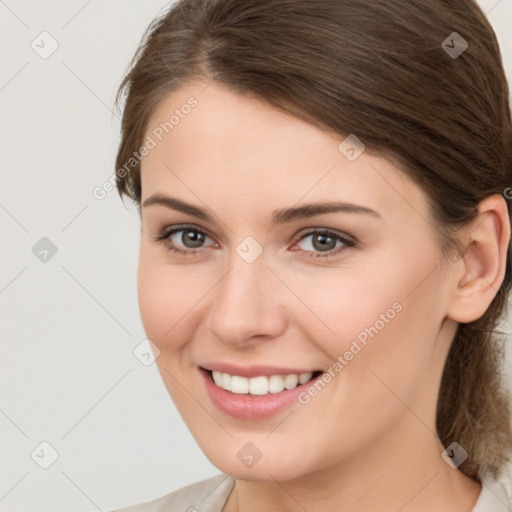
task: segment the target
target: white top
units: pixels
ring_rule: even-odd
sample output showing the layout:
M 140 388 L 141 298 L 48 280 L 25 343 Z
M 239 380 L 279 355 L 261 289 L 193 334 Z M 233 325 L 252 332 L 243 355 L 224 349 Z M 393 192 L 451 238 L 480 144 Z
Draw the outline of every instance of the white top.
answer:
M 115 510 L 110 512 L 221 512 L 234 486 L 235 480 L 226 474 L 223 474 L 189 485 L 152 501 Z M 485 477 L 482 481 L 482 490 L 476 503 L 471 512 L 512 512 L 512 493 L 506 481 L 497 481 Z

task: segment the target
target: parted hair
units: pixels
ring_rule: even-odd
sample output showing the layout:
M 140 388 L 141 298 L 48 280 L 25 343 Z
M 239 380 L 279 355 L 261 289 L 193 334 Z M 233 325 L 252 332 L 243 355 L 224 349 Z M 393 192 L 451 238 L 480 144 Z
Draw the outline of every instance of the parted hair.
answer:
M 142 146 L 151 114 L 166 95 L 196 80 L 214 81 L 239 94 L 248 95 L 326 130 L 342 135 L 355 134 L 369 149 L 389 159 L 421 187 L 429 199 L 431 219 L 445 258 L 457 250 L 457 230 L 475 219 L 479 202 L 496 193 L 504 196 L 511 214 L 511 195 L 505 192 L 512 184 L 512 142 L 509 92 L 496 35 L 481 9 L 473 0 L 183 0 L 172 4 L 148 26 L 119 87 L 115 103 L 122 112 L 121 137 L 116 160 L 116 184 L 120 196 L 126 195 L 140 206 L 141 194 L 140 161 L 131 156 Z M 485 314 L 473 322 L 459 324 L 444 367 L 437 403 L 437 434 L 445 447 L 455 440 L 470 454 L 459 470 L 476 480 L 489 473 L 498 478 L 510 456 L 512 441 L 510 395 L 504 382 L 502 367 L 506 336 L 500 329 L 511 284 L 511 251 L 508 247 L 505 278 Z

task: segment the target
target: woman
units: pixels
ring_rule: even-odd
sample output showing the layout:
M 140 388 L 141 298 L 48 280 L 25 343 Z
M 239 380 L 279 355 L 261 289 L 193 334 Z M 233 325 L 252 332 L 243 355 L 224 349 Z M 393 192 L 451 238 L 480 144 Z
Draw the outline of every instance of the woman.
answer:
M 474 512 L 510 510 L 509 488 L 502 481 L 512 442 L 509 399 L 500 372 L 504 338 L 497 328 L 511 282 L 510 235 L 512 144 L 509 94 L 494 31 L 472 0 L 182 0 L 150 25 L 117 97 L 126 94 L 122 123 L 122 138 L 116 162 L 118 191 L 136 201 L 142 218 L 138 284 L 141 317 L 163 381 L 197 443 L 222 474 L 125 511 L 333 511 Z

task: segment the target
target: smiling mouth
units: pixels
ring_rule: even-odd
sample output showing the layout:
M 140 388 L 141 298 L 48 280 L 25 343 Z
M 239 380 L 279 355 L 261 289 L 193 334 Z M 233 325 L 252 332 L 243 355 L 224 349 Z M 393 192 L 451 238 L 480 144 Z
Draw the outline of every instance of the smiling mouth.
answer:
M 216 386 L 220 388 L 235 394 L 253 396 L 264 396 L 270 394 L 275 394 L 292 389 L 307 384 L 324 372 L 320 371 L 306 372 L 298 374 L 259 376 L 249 378 L 217 371 L 213 371 L 201 368 L 205 372 L 207 373 Z

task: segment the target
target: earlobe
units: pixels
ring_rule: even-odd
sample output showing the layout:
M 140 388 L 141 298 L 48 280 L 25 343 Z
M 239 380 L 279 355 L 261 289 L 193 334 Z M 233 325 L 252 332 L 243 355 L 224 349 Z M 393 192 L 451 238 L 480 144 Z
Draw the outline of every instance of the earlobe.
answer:
M 488 197 L 479 204 L 477 217 L 467 226 L 463 229 L 461 238 L 464 242 L 464 248 L 462 257 L 456 266 L 460 268 L 460 272 L 456 278 L 447 316 L 453 320 L 462 323 L 468 323 L 482 317 L 496 295 L 503 281 L 506 268 L 507 256 L 510 240 L 510 222 L 506 200 L 500 195 L 496 194 Z

